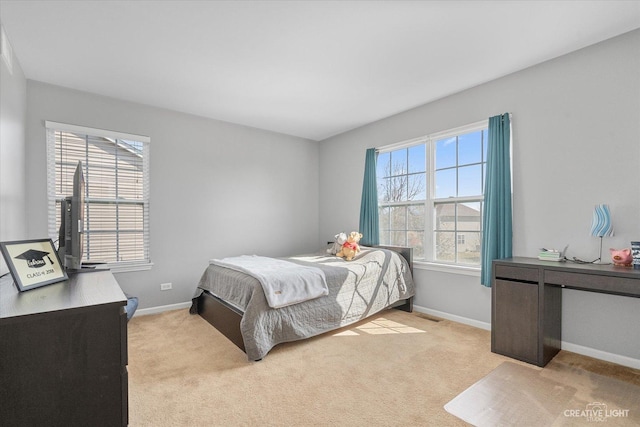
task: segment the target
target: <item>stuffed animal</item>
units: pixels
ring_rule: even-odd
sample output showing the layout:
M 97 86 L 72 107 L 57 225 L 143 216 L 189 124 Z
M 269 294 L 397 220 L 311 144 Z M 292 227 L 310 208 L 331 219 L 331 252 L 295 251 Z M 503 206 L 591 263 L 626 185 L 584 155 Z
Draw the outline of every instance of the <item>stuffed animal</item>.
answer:
M 347 241 L 347 237 L 346 233 L 342 232 L 340 232 L 334 236 L 335 240 L 332 245 L 328 250 L 327 248 L 327 253 L 331 255 L 336 255 L 341 249 L 343 244 Z
M 631 251 L 631 249 L 625 249 L 617 250 L 610 247 L 610 251 L 613 263 L 617 266 L 631 266 L 633 261 Z
M 352 260 L 355 256 L 360 250 L 358 243 L 363 236 L 361 233 L 353 231 L 347 238 L 347 241 L 343 244 L 341 249 L 336 255 L 344 258 L 348 261 Z

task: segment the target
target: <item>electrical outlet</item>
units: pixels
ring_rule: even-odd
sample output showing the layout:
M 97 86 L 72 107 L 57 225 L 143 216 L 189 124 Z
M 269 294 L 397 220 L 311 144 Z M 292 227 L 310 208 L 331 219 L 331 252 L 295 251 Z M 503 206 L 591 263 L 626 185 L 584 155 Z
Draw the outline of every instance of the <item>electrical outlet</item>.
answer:
M 160 285 L 160 289 L 163 291 L 172 289 L 172 283 L 163 283 Z

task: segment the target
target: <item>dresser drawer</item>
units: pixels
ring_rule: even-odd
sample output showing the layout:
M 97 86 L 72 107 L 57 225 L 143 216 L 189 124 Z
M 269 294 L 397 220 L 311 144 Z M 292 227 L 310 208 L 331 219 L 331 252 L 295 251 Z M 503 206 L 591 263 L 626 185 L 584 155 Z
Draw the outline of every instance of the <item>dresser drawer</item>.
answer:
M 496 278 L 537 284 L 539 281 L 539 272 L 538 268 L 533 268 L 510 265 L 498 264 L 494 264 L 494 274 Z
M 608 276 L 581 273 L 546 270 L 544 273 L 544 284 L 564 286 L 576 289 L 629 296 L 640 297 L 640 280 L 622 277 Z

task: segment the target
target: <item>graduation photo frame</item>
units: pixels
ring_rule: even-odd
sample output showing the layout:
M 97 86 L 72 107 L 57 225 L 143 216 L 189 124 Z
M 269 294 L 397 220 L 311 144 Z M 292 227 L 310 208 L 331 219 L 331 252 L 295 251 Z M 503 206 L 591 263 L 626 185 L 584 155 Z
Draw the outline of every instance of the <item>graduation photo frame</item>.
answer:
M 32 240 L 0 242 L 0 249 L 16 285 L 20 292 L 63 281 L 68 279 L 67 274 L 62 265 L 56 250 L 55 250 L 51 239 L 36 239 Z

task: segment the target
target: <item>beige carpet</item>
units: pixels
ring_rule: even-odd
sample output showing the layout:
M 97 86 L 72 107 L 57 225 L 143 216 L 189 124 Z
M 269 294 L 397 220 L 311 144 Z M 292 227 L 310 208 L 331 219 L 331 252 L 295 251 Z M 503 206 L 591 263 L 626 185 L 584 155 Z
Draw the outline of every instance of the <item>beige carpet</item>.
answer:
M 507 361 L 526 367 L 532 366 L 490 352 L 490 332 L 445 320 L 438 322 L 421 315 L 389 310 L 351 327 L 303 341 L 276 346 L 262 362 L 248 362 L 244 353 L 201 318 L 189 315 L 186 309 L 154 315 L 134 317 L 129 323 L 129 417 L 131 426 L 270 426 L 314 426 L 337 425 L 363 426 L 420 425 L 455 426 L 469 425 L 443 409 L 447 403 Z M 640 372 L 562 351 L 544 370 L 553 378 L 559 367 L 568 367 L 640 385 Z

